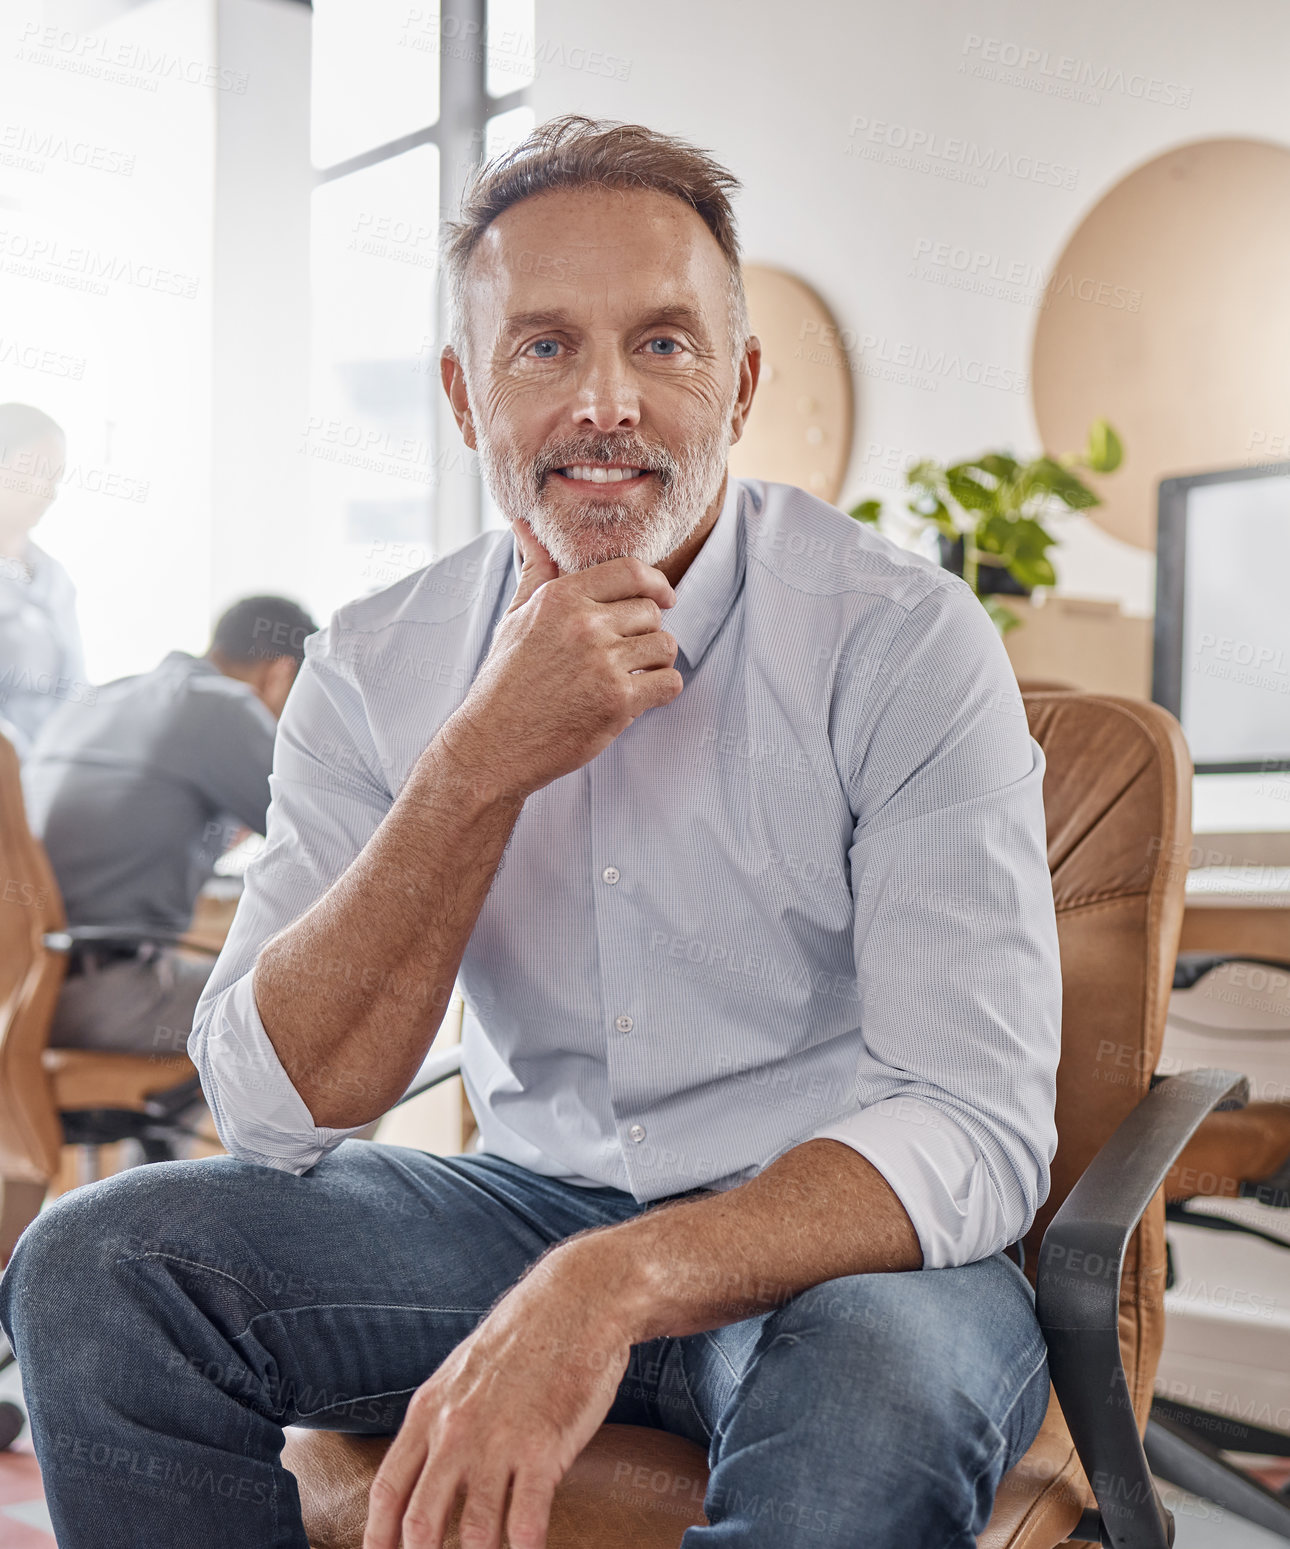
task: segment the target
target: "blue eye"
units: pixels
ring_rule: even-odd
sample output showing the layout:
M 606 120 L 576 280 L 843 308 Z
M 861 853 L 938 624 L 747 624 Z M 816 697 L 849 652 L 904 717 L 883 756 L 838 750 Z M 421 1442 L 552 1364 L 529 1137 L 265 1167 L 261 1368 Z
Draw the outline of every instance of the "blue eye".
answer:
M 532 347 L 538 358 L 550 359 L 554 357 L 555 353 L 559 348 L 559 342 L 553 339 L 544 339 L 535 342 Z
M 668 354 L 679 353 L 681 349 L 680 344 L 676 340 L 665 337 L 659 337 L 649 341 L 649 345 L 665 345 L 669 347 Z

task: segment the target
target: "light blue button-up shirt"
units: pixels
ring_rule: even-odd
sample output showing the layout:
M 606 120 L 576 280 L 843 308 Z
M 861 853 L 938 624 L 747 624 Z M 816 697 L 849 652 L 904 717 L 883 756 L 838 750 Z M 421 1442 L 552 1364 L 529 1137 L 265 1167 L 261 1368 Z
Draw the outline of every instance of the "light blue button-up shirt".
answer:
M 830 1137 L 861 1152 L 884 1175 L 914 1222 L 928 1268 L 975 1261 L 1022 1235 L 1047 1192 L 1060 1035 L 1060 971 L 1041 796 L 1043 768 L 1008 660 L 989 618 L 964 583 L 797 488 L 731 479 L 718 521 L 678 586 L 664 625 L 679 642 L 680 697 L 641 716 L 591 763 L 528 798 L 463 958 L 463 1077 L 485 1151 L 577 1185 L 614 1185 L 644 1202 L 699 1187 L 731 1188 L 808 1138 Z M 197 1010 L 190 1046 L 225 1147 L 238 1156 L 300 1174 L 352 1131 L 317 1126 L 278 1060 L 253 1001 L 252 967 L 265 940 L 302 914 L 348 867 L 385 816 L 425 746 L 466 695 L 517 583 L 518 560 L 510 531 L 492 532 L 388 589 L 343 607 L 311 641 L 278 729 L 266 844 L 253 863 L 228 941 Z

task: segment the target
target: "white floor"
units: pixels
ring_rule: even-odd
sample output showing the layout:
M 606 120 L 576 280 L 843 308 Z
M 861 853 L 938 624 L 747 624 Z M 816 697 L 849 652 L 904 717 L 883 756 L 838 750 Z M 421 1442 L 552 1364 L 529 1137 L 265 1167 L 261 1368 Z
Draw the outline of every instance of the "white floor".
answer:
M 1183 1494 L 1171 1485 L 1163 1484 L 1160 1491 L 1166 1507 L 1174 1513 L 1176 1526 L 1175 1549 L 1286 1549 L 1287 1540 L 1232 1516 L 1211 1503 Z

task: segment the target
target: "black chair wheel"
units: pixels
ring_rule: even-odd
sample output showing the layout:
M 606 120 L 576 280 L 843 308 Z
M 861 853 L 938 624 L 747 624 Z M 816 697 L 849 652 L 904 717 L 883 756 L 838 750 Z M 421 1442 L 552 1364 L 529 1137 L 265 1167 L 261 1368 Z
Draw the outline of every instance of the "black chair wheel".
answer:
M 15 1403 L 5 1401 L 0 1403 L 0 1451 L 8 1449 L 20 1434 L 26 1422 L 24 1413 Z

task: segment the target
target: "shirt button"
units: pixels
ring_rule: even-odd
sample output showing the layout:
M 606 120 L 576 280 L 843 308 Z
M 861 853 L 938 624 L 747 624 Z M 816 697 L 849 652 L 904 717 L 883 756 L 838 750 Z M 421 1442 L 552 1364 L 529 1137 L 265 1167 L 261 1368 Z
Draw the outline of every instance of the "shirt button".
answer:
M 634 1020 L 630 1015 L 622 1014 L 616 1018 L 615 1025 L 618 1031 L 622 1033 L 627 1033 L 631 1031 L 634 1025 Z
M 645 1128 L 639 1124 L 635 1124 L 630 1127 L 628 1133 L 630 1139 L 635 1143 L 639 1143 L 644 1140 L 646 1133 Z
M 618 869 L 612 866 L 607 866 L 602 873 L 602 879 L 606 884 L 613 885 L 619 881 L 620 877 L 620 873 Z

